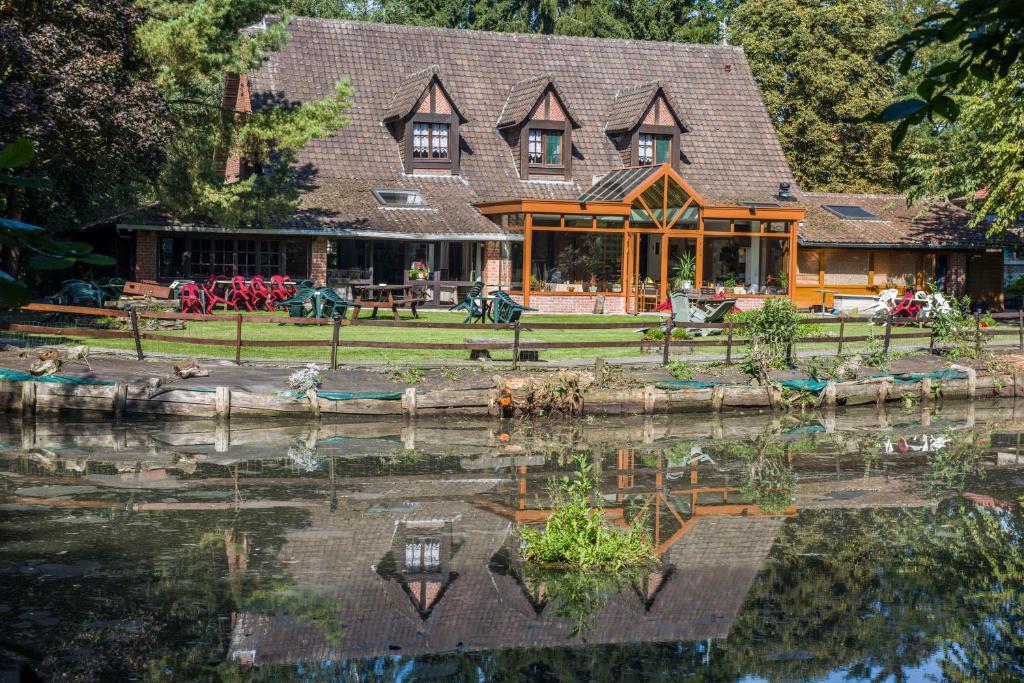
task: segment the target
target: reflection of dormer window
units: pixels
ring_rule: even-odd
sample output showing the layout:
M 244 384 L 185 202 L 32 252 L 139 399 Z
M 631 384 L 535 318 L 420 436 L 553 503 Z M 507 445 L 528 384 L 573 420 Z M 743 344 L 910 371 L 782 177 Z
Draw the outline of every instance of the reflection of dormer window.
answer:
M 439 570 L 441 562 L 440 556 L 441 550 L 441 543 L 439 538 L 432 539 L 407 539 L 405 545 L 405 571 L 411 573 L 431 573 Z

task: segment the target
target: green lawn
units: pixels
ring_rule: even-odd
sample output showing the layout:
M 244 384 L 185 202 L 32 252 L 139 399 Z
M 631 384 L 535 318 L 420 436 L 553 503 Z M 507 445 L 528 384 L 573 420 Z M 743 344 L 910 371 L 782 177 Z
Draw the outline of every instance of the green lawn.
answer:
M 286 347 L 245 347 L 244 340 L 331 340 L 332 326 L 310 326 L 246 323 L 243 327 L 242 359 L 286 360 L 295 362 L 328 361 L 330 353 L 329 347 L 304 346 Z M 592 341 L 622 341 L 637 342 L 626 347 L 590 349 L 554 349 L 542 351 L 541 359 L 552 360 L 635 357 L 640 355 L 640 337 L 632 328 L 604 330 L 524 330 L 522 339 L 555 342 Z M 497 331 L 487 325 L 474 325 L 472 329 L 436 329 L 409 327 L 396 328 L 356 325 L 341 328 L 342 341 L 365 340 L 428 343 L 461 343 L 468 337 L 512 340 L 511 331 Z M 417 362 L 469 360 L 466 350 L 424 350 L 361 348 L 340 347 L 338 355 L 340 361 L 401 361 Z M 654 316 L 529 315 L 523 319 L 524 328 L 529 328 L 530 323 L 579 323 L 628 322 L 640 327 L 656 325 L 660 319 Z M 187 322 L 184 330 L 154 330 L 161 334 L 197 338 L 234 340 L 236 329 L 235 316 L 227 314 L 222 321 Z M 157 341 L 143 341 L 144 351 L 187 356 L 234 358 L 234 346 L 210 346 Z M 133 350 L 133 340 L 81 338 L 81 342 L 96 348 Z M 724 357 L 724 347 L 695 347 L 691 350 L 684 348 L 673 348 L 673 357 L 684 358 L 695 355 Z M 436 311 L 423 311 L 418 321 L 461 323 L 464 314 Z M 867 323 L 848 323 L 845 328 L 846 337 L 868 335 L 870 327 Z M 815 350 L 835 351 L 837 343 L 798 344 L 797 351 Z M 899 346 L 901 334 L 920 331 L 916 326 L 894 327 L 892 345 Z M 838 334 L 838 325 L 822 325 L 816 335 Z M 510 360 L 510 351 L 492 351 L 490 355 L 497 360 Z M 738 360 L 742 355 L 741 340 L 737 339 L 733 357 Z M 846 344 L 843 351 L 860 350 L 864 343 Z M 927 346 L 927 339 L 913 339 L 902 343 Z M 413 321 L 411 314 L 404 314 L 401 319 Z M 875 326 L 875 334 L 881 336 L 882 328 Z M 76 339 L 72 328 L 66 338 Z

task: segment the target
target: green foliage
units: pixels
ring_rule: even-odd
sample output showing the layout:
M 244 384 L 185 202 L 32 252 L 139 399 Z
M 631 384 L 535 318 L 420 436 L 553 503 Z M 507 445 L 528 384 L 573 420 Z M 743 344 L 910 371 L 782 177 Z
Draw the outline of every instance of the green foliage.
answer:
M 171 109 L 176 131 L 167 149 L 168 157 L 156 183 L 155 194 L 162 207 L 179 218 L 206 221 L 229 227 L 270 227 L 288 216 L 297 205 L 299 194 L 293 169 L 299 152 L 311 139 L 326 138 L 345 125 L 352 91 L 347 81 L 338 82 L 323 99 L 300 103 L 274 102 L 244 115 L 220 106 L 226 73 L 246 73 L 262 65 L 269 51 L 280 48 L 287 38 L 287 17 L 256 25 L 278 6 L 270 0 L 146 0 L 141 2 L 150 15 L 139 31 L 139 42 L 160 93 Z M 224 158 L 236 155 L 244 172 L 237 182 L 225 184 L 221 164 Z
M 684 281 L 693 284 L 696 276 L 696 267 L 697 263 L 695 254 L 691 252 L 687 251 L 676 259 L 673 266 L 674 272 L 674 277 L 672 284 L 672 289 L 683 289 Z
M 521 530 L 523 559 L 527 562 L 549 567 L 554 566 L 583 571 L 616 572 L 628 567 L 651 566 L 657 561 L 650 538 L 641 520 L 634 520 L 629 530 L 618 529 L 605 521 L 599 497 L 593 497 L 595 482 L 592 477 L 593 465 L 583 456 L 576 456 L 574 460 L 578 470 L 574 478 L 566 476 L 552 482 L 550 488 L 553 510 L 542 530 L 526 527 Z
M 447 380 L 453 382 L 457 381 L 461 378 L 461 374 L 458 368 L 455 368 L 445 365 L 440 368 L 439 372 L 442 377 Z
M 84 243 L 57 239 L 47 231 L 39 227 L 8 218 L 0 218 L 0 249 L 20 254 L 28 254 L 31 267 L 41 270 L 55 270 L 67 268 L 77 263 L 96 265 L 110 265 L 114 261 L 108 257 L 92 253 L 92 246 Z M 5 186 L 30 187 L 36 184 L 32 178 L 16 175 L 11 172 L 30 163 L 34 154 L 34 147 L 31 141 L 22 138 L 0 149 L 0 190 Z M 19 281 L 16 272 L 8 272 L 0 267 L 0 304 L 19 305 L 31 301 L 31 293 L 25 284 Z M 8 209 L 0 194 L 0 210 Z
M 950 306 L 949 312 L 937 312 L 931 321 L 932 329 L 936 344 L 944 347 L 942 353 L 949 359 L 954 361 L 964 358 L 977 358 L 979 347 L 983 351 L 990 337 L 984 335 L 978 335 L 975 318 L 970 314 L 970 298 L 965 296 L 959 299 L 951 296 L 948 301 Z
M 862 355 L 866 362 L 871 366 L 883 372 L 889 369 L 890 354 L 885 351 L 883 338 L 875 334 L 874 326 L 869 329 L 869 337 Z
M 680 360 L 670 360 L 666 368 L 673 378 L 680 380 L 693 380 L 695 373 L 693 366 L 688 362 Z
M 425 376 L 423 369 L 417 366 L 399 367 L 389 363 L 381 371 L 389 380 L 406 384 L 415 385 L 421 382 Z
M 1008 283 L 1006 285 L 1004 289 L 1005 293 L 1018 295 L 1020 294 L 1024 294 L 1024 275 L 1020 275 Z
M 978 79 L 971 79 L 959 86 L 958 107 L 960 112 L 955 123 L 946 122 L 919 126 L 914 139 L 915 151 L 910 155 L 904 180 L 909 189 L 908 198 L 935 201 L 966 198 L 966 208 L 974 212 L 974 223 L 979 224 L 992 216 L 991 233 L 1005 233 L 1024 213 L 1024 135 L 1020 134 L 1024 126 L 1024 66 L 1018 64 L 1008 76 L 988 82 Z
M 750 340 L 749 347 L 743 365 L 747 372 L 763 380 L 767 379 L 769 371 L 773 368 L 782 367 L 787 351 L 797 340 L 800 333 L 801 320 L 797 308 L 789 299 L 779 298 L 767 298 L 761 308 L 745 312 L 739 319 L 746 325 L 746 333 Z
M 744 49 L 797 180 L 804 189 L 823 191 L 861 191 L 890 190 L 896 184 L 897 168 L 893 160 L 888 125 L 862 120 L 867 112 L 878 111 L 900 93 L 896 68 L 876 62 L 875 57 L 899 33 L 900 23 L 890 4 L 880 0 L 841 0 L 826 3 L 819 0 L 747 0 L 738 7 L 730 25 L 732 39 Z
M 795 475 L 791 466 L 787 461 L 784 443 L 767 436 L 752 442 L 739 442 L 730 444 L 728 451 L 730 455 L 744 461 L 740 491 L 743 496 L 766 511 L 771 513 L 783 511 L 792 505 L 796 484 Z
M 984 478 L 986 471 L 983 466 L 984 449 L 974 441 L 974 433 L 970 431 L 950 431 L 946 433 L 947 441 L 945 445 L 929 453 L 927 488 L 934 493 L 963 492 L 969 482 Z
M 289 582 L 280 582 L 271 588 L 252 591 L 245 602 L 244 608 L 269 616 L 287 616 L 299 622 L 315 628 L 329 644 L 337 646 L 342 640 L 344 633 L 338 619 L 341 606 L 340 600 L 315 589 L 296 586 Z
M 1024 51 L 1024 13 L 1019 3 L 996 0 L 964 0 L 953 5 L 943 4 L 919 20 L 913 28 L 889 43 L 879 57 L 879 62 L 887 62 L 899 56 L 899 71 L 906 76 L 921 65 L 921 54 L 938 46 L 956 44 L 955 48 L 935 64 L 929 64 L 917 89 L 916 97 L 895 102 L 884 110 L 879 117 L 884 121 L 900 121 L 894 136 L 897 142 L 904 136 L 909 126 L 931 120 L 937 115 L 951 122 L 957 120 L 961 110 L 954 99 L 959 87 L 972 77 L 987 82 L 1008 77 Z
M 642 337 L 643 341 L 660 341 L 664 340 L 664 335 L 665 333 L 663 329 L 659 327 L 655 327 L 653 328 L 649 328 L 643 333 Z

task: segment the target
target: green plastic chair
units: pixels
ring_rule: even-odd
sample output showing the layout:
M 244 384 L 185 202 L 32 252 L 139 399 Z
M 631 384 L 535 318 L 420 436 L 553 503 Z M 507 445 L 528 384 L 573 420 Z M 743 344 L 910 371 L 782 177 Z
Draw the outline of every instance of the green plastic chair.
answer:
M 68 280 L 63 283 L 62 289 L 56 295 L 61 298 L 61 302 L 65 305 L 92 307 L 102 307 L 105 298 L 102 290 L 94 283 L 82 280 Z
M 317 313 L 317 317 L 337 317 L 344 318 L 347 312 L 348 308 L 357 306 L 355 302 L 345 299 L 339 295 L 332 289 L 328 287 L 322 287 L 316 290 L 318 294 L 319 309 Z
M 289 299 L 282 300 L 276 303 L 275 308 L 286 310 L 290 317 L 312 317 L 316 316 L 318 307 L 315 300 L 318 291 L 310 287 L 299 288 Z M 314 302 L 312 307 L 308 312 L 305 308 L 305 304 L 310 301 Z
M 480 279 L 476 279 L 471 287 L 467 296 L 461 301 L 448 309 L 449 312 L 460 310 L 466 311 L 468 315 L 463 322 L 464 324 L 483 317 L 484 312 L 479 300 L 485 283 Z
M 530 311 L 536 311 L 537 309 L 524 306 L 516 301 L 506 292 L 502 290 L 498 290 L 490 293 L 494 300 L 491 311 L 491 316 L 494 323 L 499 324 L 510 324 L 519 320 L 523 312 Z
M 124 278 L 112 277 L 106 277 L 95 281 L 95 284 L 104 295 L 105 299 L 119 299 L 123 292 L 126 281 Z

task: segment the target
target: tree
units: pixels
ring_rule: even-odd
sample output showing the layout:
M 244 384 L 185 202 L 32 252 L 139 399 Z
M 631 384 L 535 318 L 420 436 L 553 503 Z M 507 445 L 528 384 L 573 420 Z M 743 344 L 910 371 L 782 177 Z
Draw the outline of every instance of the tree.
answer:
M 963 0 L 956 3 L 943 4 L 938 10 L 930 12 L 910 30 L 891 41 L 879 55 L 879 62 L 887 62 L 899 56 L 899 71 L 906 76 L 919 67 L 921 54 L 937 46 L 956 43 L 956 48 L 947 58 L 927 67 L 917 90 L 918 97 L 901 100 L 887 107 L 880 115 L 881 121 L 901 121 L 894 131 L 894 141 L 897 146 L 911 125 L 933 120 L 936 115 L 952 122 L 957 119 L 961 108 L 954 99 L 960 87 L 972 76 L 988 83 L 1007 78 L 1024 53 L 1024 4 L 1019 0 Z
M 150 16 L 138 31 L 139 42 L 154 74 L 155 82 L 175 121 L 174 143 L 168 146 L 168 157 L 154 189 L 161 206 L 180 218 L 207 221 L 229 227 L 257 227 L 271 225 L 288 215 L 297 203 L 298 191 L 295 164 L 298 151 L 312 139 L 326 137 L 347 123 L 350 89 L 347 83 L 337 83 L 332 94 L 320 101 L 297 104 L 276 102 L 245 116 L 220 106 L 225 73 L 245 74 L 262 64 L 267 52 L 280 48 L 287 39 L 287 19 L 264 21 L 264 16 L 277 6 L 267 0 L 141 0 Z M 225 184 L 217 159 L 236 154 L 251 173 L 237 183 Z
M 1024 90 L 1024 66 L 1016 65 L 1007 77 L 988 82 L 972 78 L 960 88 L 959 104 L 960 114 L 955 122 L 938 120 L 918 127 L 913 137 L 915 151 L 910 156 L 906 179 L 911 200 L 925 198 L 951 200 L 965 197 L 967 208 L 975 212 L 975 224 L 991 216 L 993 232 L 1003 233 L 1024 216 Z
M 865 111 L 874 111 L 895 96 L 899 85 L 895 69 L 875 61 L 874 57 L 898 32 L 896 15 L 884 0 L 839 0 L 827 3 L 816 0 L 748 0 L 738 7 L 731 25 L 732 39 L 743 47 L 797 179 L 805 189 L 823 191 L 884 191 L 893 189 L 897 178 L 887 127 L 877 122 L 857 121 Z
M 46 180 L 46 192 L 35 192 L 22 187 L 6 186 L 6 215 L 54 230 L 66 230 L 137 206 L 138 197 L 158 174 L 164 159 L 164 147 L 172 131 L 163 101 L 146 74 L 134 35 L 145 15 L 132 0 L 29 0 L 0 4 L 0 146 L 25 136 L 34 142 L 34 156 L 23 172 Z

